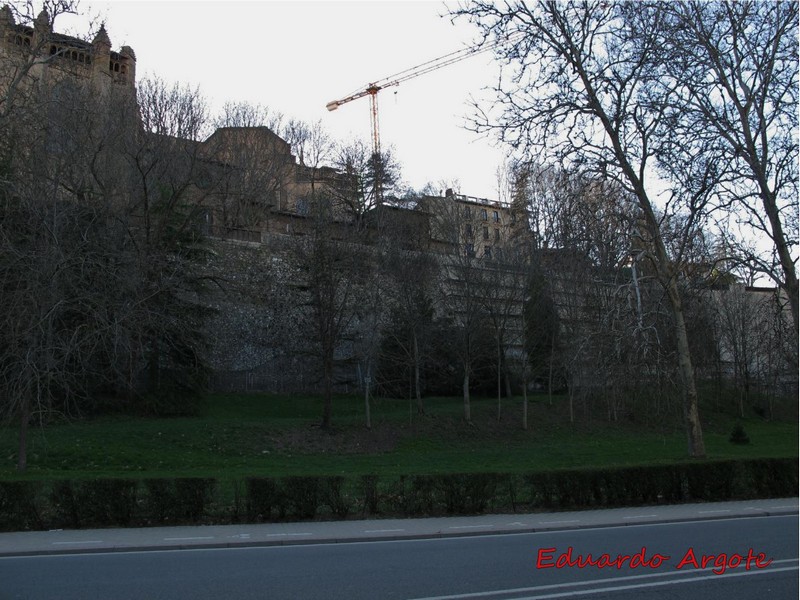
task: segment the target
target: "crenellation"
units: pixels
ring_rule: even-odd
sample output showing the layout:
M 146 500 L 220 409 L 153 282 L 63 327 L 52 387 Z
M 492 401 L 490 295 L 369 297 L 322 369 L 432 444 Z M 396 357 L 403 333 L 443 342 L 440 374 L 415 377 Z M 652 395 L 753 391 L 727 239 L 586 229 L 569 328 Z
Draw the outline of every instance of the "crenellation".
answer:
M 112 43 L 103 24 L 91 42 L 53 31 L 50 16 L 46 11 L 41 11 L 31 25 L 16 22 L 13 11 L 6 5 L 0 8 L 0 57 L 9 63 L 20 65 L 32 60 L 34 66 L 29 69 L 29 76 L 35 81 L 55 83 L 61 79 L 60 73 L 66 72 L 80 80 L 103 86 L 113 83 L 135 89 L 135 54 L 131 46 L 124 46 L 117 52 L 112 50 Z

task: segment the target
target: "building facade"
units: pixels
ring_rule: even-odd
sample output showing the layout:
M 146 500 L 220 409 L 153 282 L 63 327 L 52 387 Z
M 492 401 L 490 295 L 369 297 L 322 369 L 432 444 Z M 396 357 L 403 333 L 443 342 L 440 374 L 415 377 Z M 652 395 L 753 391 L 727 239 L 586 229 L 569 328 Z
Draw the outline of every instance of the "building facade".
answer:
M 136 78 L 136 56 L 131 46 L 124 46 L 117 51 L 112 50 L 112 45 L 104 24 L 90 42 L 55 32 L 54 33 L 50 16 L 45 10 L 41 11 L 31 26 L 17 23 L 10 6 L 3 6 L 0 10 L 0 64 L 4 72 L 3 77 L 5 88 L 18 75 L 24 75 L 26 87 L 51 88 L 66 79 L 91 84 L 101 92 L 113 86 L 121 86 L 134 91 Z

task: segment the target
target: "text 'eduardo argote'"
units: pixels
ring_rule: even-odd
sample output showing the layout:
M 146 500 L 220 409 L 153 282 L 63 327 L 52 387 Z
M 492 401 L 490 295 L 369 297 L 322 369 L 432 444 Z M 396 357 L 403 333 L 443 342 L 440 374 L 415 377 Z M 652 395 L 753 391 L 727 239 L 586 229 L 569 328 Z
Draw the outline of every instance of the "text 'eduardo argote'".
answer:
M 564 552 L 557 554 L 557 547 L 541 548 L 537 552 L 536 569 L 575 567 L 580 568 L 594 567 L 600 569 L 606 568 L 627 569 L 645 568 L 656 569 L 671 559 L 671 555 L 663 555 L 659 553 L 649 554 L 646 547 L 634 554 L 613 556 L 607 553 L 597 555 L 587 554 L 574 554 L 573 546 L 569 546 Z M 733 569 L 743 566 L 748 571 L 753 568 L 762 569 L 773 563 L 763 552 L 756 553 L 750 547 L 746 554 L 733 553 L 707 554 L 697 555 L 691 546 L 682 556 L 675 566 L 678 571 L 685 568 L 701 569 L 712 568 L 712 573 L 720 575 L 729 569 Z

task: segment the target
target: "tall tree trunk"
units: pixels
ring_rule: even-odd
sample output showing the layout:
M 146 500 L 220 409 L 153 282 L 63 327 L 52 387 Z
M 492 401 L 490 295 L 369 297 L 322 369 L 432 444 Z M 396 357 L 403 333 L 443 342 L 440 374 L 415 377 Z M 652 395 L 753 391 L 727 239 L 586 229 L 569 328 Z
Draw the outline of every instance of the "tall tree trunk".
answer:
M 701 458 L 705 456 L 705 449 L 698 407 L 698 398 L 688 338 L 681 301 L 677 285 L 674 279 L 670 279 L 667 288 L 668 295 L 672 307 L 678 354 L 679 369 L 683 387 L 683 409 L 688 441 L 688 450 L 690 457 Z
M 570 386 L 569 393 L 569 413 L 570 423 L 574 425 L 574 386 Z
M 412 335 L 413 339 L 414 377 L 414 385 L 417 409 L 418 414 L 424 414 L 425 412 L 424 406 L 421 395 L 420 370 L 420 355 L 419 350 L 418 337 L 415 330 Z
M 369 384 L 365 382 L 365 388 L 364 397 L 365 405 L 366 427 L 367 429 L 371 429 L 371 415 L 369 395 Z
M 548 402 L 551 407 L 552 405 L 552 394 L 553 372 L 553 365 L 555 349 L 555 337 L 551 335 L 551 342 L 550 357 L 548 363 Z
M 470 381 L 470 376 L 469 369 L 468 365 L 464 365 L 463 390 L 464 416 L 465 421 L 471 424 L 471 418 L 470 395 L 469 391 Z
M 647 230 L 652 237 L 655 264 L 660 282 L 666 289 L 670 302 L 676 336 L 679 371 L 683 386 L 683 409 L 687 432 L 690 457 L 704 457 L 705 453 L 702 431 L 700 423 L 695 382 L 690 350 L 680 295 L 675 277 L 671 271 L 673 263 L 666 249 L 660 226 L 660 222 L 655 213 L 644 183 L 643 169 L 634 167 L 623 147 L 623 140 L 618 126 L 604 109 L 583 63 L 579 60 L 573 63 L 586 90 L 590 108 L 602 123 L 612 145 L 617 162 L 626 178 L 632 187 L 643 215 Z
M 523 395 L 523 429 L 526 430 L 528 429 L 528 406 L 527 389 L 528 385 L 527 374 L 528 373 L 527 356 L 525 359 L 525 363 L 523 367 L 523 379 L 522 383 Z
M 24 393 L 21 401 L 18 446 L 18 450 L 17 471 L 24 472 L 27 468 L 27 450 L 28 434 L 30 415 L 30 398 Z
M 333 360 L 332 353 L 326 352 L 324 359 L 324 393 L 323 416 L 321 426 L 324 429 L 328 429 L 331 427 L 332 413 L 332 392 L 333 370 Z
M 502 372 L 501 347 L 499 335 L 498 335 L 496 340 L 497 360 L 497 418 L 498 424 L 501 420 L 501 388 Z

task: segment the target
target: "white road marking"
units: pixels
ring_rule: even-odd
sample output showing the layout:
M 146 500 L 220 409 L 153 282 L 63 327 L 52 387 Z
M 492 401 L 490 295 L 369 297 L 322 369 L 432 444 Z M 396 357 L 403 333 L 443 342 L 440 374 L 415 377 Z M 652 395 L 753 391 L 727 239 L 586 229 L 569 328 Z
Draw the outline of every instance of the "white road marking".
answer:
M 52 542 L 51 545 L 58 545 L 79 544 L 98 544 L 104 542 L 100 540 L 87 540 L 85 541 L 68 541 Z
M 795 566 L 746 571 L 743 565 L 737 568 L 741 571 L 735 573 L 686 576 L 692 573 L 709 573 L 714 567 L 692 571 L 673 571 L 585 581 L 554 584 L 533 587 L 498 590 L 442 596 L 419 598 L 413 600 L 461 600 L 473 598 L 487 598 L 493 596 L 504 596 L 508 595 L 566 588 L 596 585 L 602 586 L 607 584 L 654 578 L 684 576 L 684 579 L 679 579 L 668 581 L 645 582 L 623 586 L 607 587 L 585 590 L 577 590 L 533 597 L 524 596 L 515 597 L 514 600 L 539 600 L 592 594 L 682 583 L 712 579 L 721 579 L 727 577 L 752 575 L 793 570 L 797 570 L 799 566 Z M 791 562 L 798 562 L 797 558 L 791 559 L 774 560 L 772 564 L 777 564 Z
M 490 524 L 485 525 L 481 524 L 482 525 L 472 525 L 456 526 L 452 526 L 447 529 L 461 529 L 482 528 L 490 528 L 495 526 Z
M 659 515 L 653 514 L 649 515 L 647 515 L 631 516 L 623 517 L 623 519 L 636 519 L 649 518 L 656 517 Z
M 538 523 L 544 525 L 551 524 L 556 524 L 573 523 L 577 523 L 581 521 L 579 520 L 562 520 L 560 521 L 552 521 L 540 522 Z
M 375 540 L 361 540 L 354 538 L 346 543 L 355 546 L 359 545 L 390 544 L 440 544 L 448 538 L 442 537 L 428 537 L 426 538 Z M 125 554 L 181 553 L 190 552 L 203 553 L 220 551 L 218 548 L 196 547 L 189 546 L 181 549 L 171 549 L 125 550 Z M 565 529 L 533 532 L 528 531 L 498 534 L 488 533 L 480 537 L 499 539 L 504 538 L 510 535 L 536 537 L 544 535 L 574 535 L 574 531 Z M 636 524 L 625 526 L 629 528 L 645 528 L 649 529 L 682 526 L 699 523 L 697 521 L 678 521 L 669 523 L 643 524 Z M 794 515 L 765 515 L 767 516 L 731 517 L 731 521 L 762 519 L 768 520 L 772 519 L 793 520 L 798 518 Z M 226 547 L 226 552 L 263 552 L 266 547 L 257 545 L 235 546 Z M 0 555 L 0 561 L 38 559 L 40 555 Z M 309 542 L 305 547 L 329 547 L 331 542 L 325 541 L 319 542 Z M 583 531 L 607 531 L 610 526 L 587 527 Z M 97 555 L 119 555 L 120 549 L 112 551 L 95 553 Z M 53 557 L 69 557 L 79 555 L 76 549 L 76 553 L 54 554 Z M 796 559 L 776 560 L 772 564 L 796 561 Z M 289 547 L 276 547 L 278 551 L 286 551 Z
M 307 536 L 314 535 L 311 533 L 273 533 L 271 534 L 266 534 L 266 537 L 287 536 Z
M 507 526 L 524 526 L 527 524 L 520 522 L 515 522 L 511 523 L 508 523 Z
M 166 541 L 180 541 L 201 540 L 205 540 L 214 539 L 214 536 L 199 536 L 197 537 L 184 537 L 162 538 Z
M 397 532 L 401 532 L 406 530 L 404 529 L 379 529 L 375 530 L 364 530 L 363 533 L 380 533 Z
M 798 508 L 798 505 L 784 505 L 780 506 L 775 506 L 765 507 L 768 509 L 774 509 L 793 508 Z
M 602 587 L 597 589 L 593 589 L 552 594 L 520 597 L 513 600 L 549 600 L 559 598 L 563 598 L 585 596 L 596 594 L 604 594 L 610 592 L 625 591 L 645 588 L 667 586 L 730 577 L 752 576 L 784 571 L 789 571 L 798 570 L 798 567 L 785 567 L 767 570 L 749 571 L 734 573 L 727 575 L 712 575 L 688 577 L 687 578 L 668 581 L 663 581 L 621 586 Z
M 698 511 L 700 515 L 701 514 L 706 514 L 723 513 L 727 513 L 731 512 L 730 510 L 726 509 L 719 509 L 721 510 L 716 510 Z

